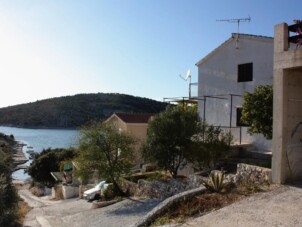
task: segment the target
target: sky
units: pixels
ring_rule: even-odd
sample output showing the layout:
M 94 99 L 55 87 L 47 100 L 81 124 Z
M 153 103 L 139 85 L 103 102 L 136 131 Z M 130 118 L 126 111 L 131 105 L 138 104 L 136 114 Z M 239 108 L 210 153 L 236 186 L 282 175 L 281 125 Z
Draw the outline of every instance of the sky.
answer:
M 237 23 L 217 22 L 220 19 L 233 19 L 251 17 L 251 22 L 244 22 L 240 24 L 240 33 L 268 36 L 274 36 L 274 25 L 284 22 L 292 25 L 292 19 L 300 19 L 301 12 L 300 1 L 260 0 L 222 1 L 190 0 L 44 0 L 0 0 L 0 108 L 50 98 L 85 93 L 118 93 L 150 98 L 161 101 L 165 98 L 172 97 L 187 97 L 189 82 L 181 79 L 179 75 L 185 76 L 187 69 L 191 70 L 192 82 L 197 82 L 197 68 L 195 64 L 223 42 L 231 37 L 231 33 L 237 32 Z

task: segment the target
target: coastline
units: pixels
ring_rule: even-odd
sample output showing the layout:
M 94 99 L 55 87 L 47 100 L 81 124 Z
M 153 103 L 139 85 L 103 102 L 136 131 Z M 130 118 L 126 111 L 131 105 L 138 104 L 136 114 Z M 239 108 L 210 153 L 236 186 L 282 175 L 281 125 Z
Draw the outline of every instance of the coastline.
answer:
M 19 141 L 15 141 L 15 143 L 13 147 L 13 166 L 14 164 L 13 172 L 14 172 L 21 169 L 27 169 L 27 166 L 25 165 L 24 164 L 29 161 L 26 157 L 23 151 L 23 146 L 24 148 L 25 144 Z
M 13 128 L 30 129 L 52 129 L 57 130 L 55 129 L 60 130 L 79 130 L 81 126 L 69 127 L 59 127 L 51 126 L 53 127 L 47 126 L 25 126 L 19 125 L 5 124 L 1 124 L 0 127 L 8 127 Z

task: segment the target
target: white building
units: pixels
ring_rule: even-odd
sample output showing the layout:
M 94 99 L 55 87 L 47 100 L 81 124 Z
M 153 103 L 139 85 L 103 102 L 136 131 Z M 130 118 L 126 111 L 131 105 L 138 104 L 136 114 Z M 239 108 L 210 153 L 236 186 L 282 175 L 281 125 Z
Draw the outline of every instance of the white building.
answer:
M 198 68 L 198 107 L 201 118 L 206 120 L 210 124 L 227 128 L 231 128 L 235 143 L 252 143 L 259 150 L 271 150 L 271 141 L 267 141 L 262 135 L 256 135 L 250 136 L 247 132 L 247 127 L 240 126 L 239 120 L 241 115 L 242 95 L 246 92 L 254 92 L 255 87 L 259 85 L 272 84 L 273 72 L 273 53 L 274 49 L 273 38 L 267 37 L 243 34 L 232 34 L 232 37 L 227 40 L 222 44 L 198 62 L 195 64 Z

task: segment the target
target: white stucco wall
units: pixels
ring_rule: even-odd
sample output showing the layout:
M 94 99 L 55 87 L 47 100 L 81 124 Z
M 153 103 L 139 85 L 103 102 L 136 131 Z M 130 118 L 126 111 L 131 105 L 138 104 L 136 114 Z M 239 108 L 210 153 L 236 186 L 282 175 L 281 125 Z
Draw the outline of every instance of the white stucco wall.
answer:
M 196 64 L 198 68 L 198 94 L 200 99 L 206 96 L 224 95 L 220 99 L 206 98 L 205 118 L 208 123 L 218 126 L 230 126 L 231 98 L 230 94 L 242 95 L 246 92 L 254 92 L 254 88 L 259 85 L 272 84 L 273 70 L 273 39 L 268 37 L 253 36 L 247 35 L 241 35 L 239 39 L 239 47 L 237 50 L 235 38 L 231 38 L 203 59 Z M 246 132 L 245 126 L 242 130 L 242 143 L 253 143 L 260 150 L 271 150 L 271 141 L 266 141 L 262 135 L 249 136 Z M 239 64 L 244 64 L 247 63 L 253 63 L 253 81 L 247 82 L 237 82 L 238 77 L 237 72 Z M 236 108 L 242 105 L 242 97 L 233 96 L 231 127 L 236 127 Z M 204 118 L 204 101 L 199 100 L 198 108 L 201 117 Z M 235 142 L 239 142 L 239 128 L 234 128 L 233 131 Z

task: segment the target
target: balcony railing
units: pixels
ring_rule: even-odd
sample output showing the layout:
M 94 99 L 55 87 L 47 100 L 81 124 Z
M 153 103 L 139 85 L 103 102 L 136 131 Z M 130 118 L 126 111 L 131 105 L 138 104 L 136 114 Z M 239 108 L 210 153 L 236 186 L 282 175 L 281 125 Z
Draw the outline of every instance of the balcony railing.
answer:
M 302 38 L 302 22 L 298 23 L 288 26 L 288 42 L 293 43 L 297 44 L 295 43 L 301 42 Z M 295 33 L 295 35 L 290 36 L 290 32 Z

